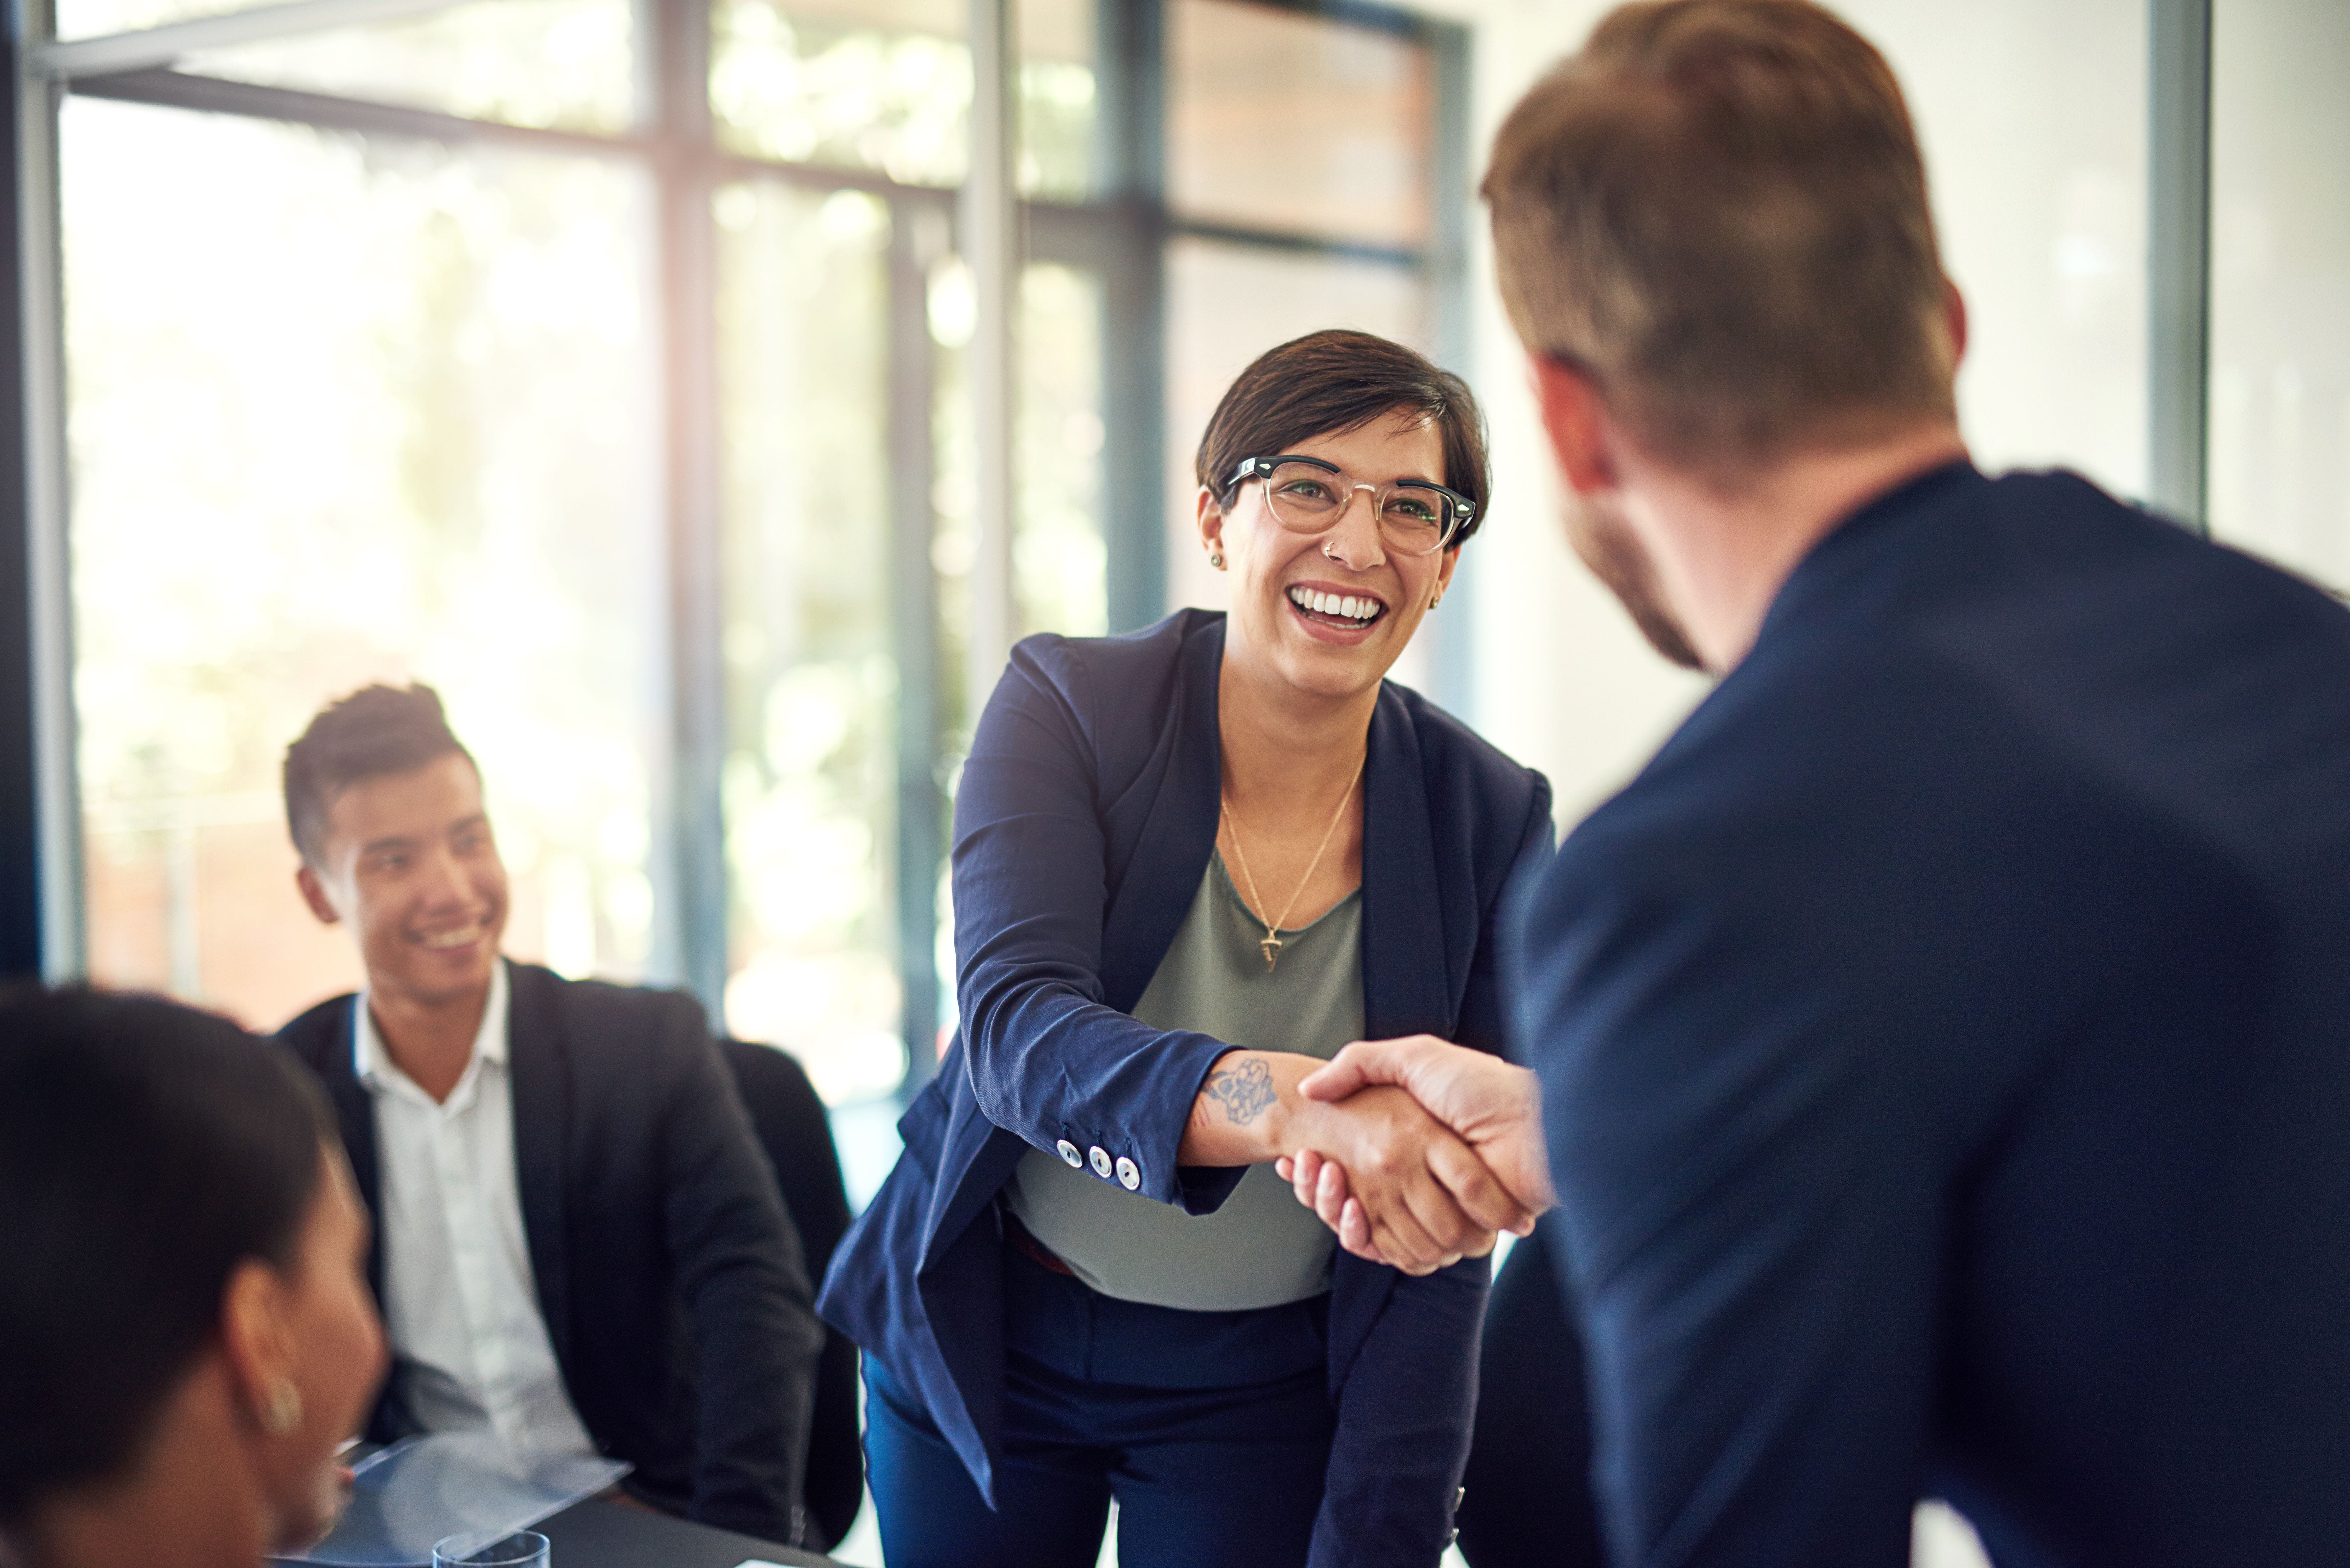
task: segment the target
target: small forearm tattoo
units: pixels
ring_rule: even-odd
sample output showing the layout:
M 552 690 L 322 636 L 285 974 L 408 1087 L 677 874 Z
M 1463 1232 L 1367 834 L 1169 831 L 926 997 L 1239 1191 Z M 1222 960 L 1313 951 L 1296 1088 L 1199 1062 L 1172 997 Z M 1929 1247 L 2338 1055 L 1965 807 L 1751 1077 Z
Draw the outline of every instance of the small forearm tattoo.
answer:
M 1269 1067 L 1263 1060 L 1248 1059 L 1235 1065 L 1215 1069 L 1208 1079 L 1203 1092 L 1222 1106 L 1228 1121 L 1239 1126 L 1252 1123 L 1274 1103 L 1276 1096 Z

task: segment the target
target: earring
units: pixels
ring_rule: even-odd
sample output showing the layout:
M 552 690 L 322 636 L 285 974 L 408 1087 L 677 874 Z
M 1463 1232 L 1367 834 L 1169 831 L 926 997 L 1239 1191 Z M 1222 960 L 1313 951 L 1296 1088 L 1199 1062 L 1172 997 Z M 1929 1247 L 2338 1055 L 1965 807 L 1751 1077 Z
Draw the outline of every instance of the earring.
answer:
M 1442 591 L 1439 590 L 1431 598 L 1430 607 L 1431 610 L 1440 603 L 1443 596 Z
M 265 1430 L 273 1436 L 284 1436 L 294 1430 L 301 1419 L 303 1406 L 298 1388 L 290 1380 L 278 1383 L 271 1393 L 267 1407 L 263 1413 L 262 1423 Z
M 1211 550 L 1208 557 L 1209 563 L 1212 568 L 1221 570 L 1225 566 L 1224 558 L 1220 550 Z

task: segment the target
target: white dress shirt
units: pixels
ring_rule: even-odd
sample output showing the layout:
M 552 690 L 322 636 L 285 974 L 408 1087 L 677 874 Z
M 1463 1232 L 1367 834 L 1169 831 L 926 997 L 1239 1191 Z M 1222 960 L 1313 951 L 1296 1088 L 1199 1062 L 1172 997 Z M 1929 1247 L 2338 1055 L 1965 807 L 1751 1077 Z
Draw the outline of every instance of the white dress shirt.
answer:
M 567 1397 L 538 1305 L 521 1212 L 508 1064 L 508 983 L 504 960 L 494 965 L 490 993 L 470 1062 L 445 1102 L 436 1103 L 395 1064 L 375 1029 L 365 992 L 354 1008 L 354 1069 L 373 1100 L 379 1161 L 386 1322 L 406 1409 L 427 1430 L 488 1430 L 516 1449 L 590 1455 L 596 1449 Z

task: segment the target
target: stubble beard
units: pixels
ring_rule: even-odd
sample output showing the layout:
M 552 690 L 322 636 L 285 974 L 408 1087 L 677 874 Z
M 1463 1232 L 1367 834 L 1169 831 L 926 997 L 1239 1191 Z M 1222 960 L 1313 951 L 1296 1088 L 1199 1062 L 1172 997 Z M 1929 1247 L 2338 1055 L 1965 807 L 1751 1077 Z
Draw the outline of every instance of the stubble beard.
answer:
M 1705 664 L 1679 621 L 1663 603 L 1652 559 L 1620 513 L 1604 502 L 1570 493 L 1565 505 L 1565 530 L 1575 553 L 1599 581 L 1616 596 L 1648 643 L 1665 659 L 1680 668 L 1702 671 Z

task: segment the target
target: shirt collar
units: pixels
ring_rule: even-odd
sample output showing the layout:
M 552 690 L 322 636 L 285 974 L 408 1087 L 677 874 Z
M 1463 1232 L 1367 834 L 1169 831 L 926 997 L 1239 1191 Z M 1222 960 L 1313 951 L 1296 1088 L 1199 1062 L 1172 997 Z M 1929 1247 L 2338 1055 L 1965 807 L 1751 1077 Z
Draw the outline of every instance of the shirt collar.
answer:
M 486 1061 L 503 1068 L 509 1060 L 509 992 L 506 961 L 501 956 L 494 962 L 488 997 L 466 1072 L 471 1075 L 476 1064 Z M 395 1081 L 408 1081 L 385 1049 L 370 1015 L 369 992 L 362 988 L 354 1000 L 353 1068 L 355 1076 L 372 1091 L 380 1092 Z

